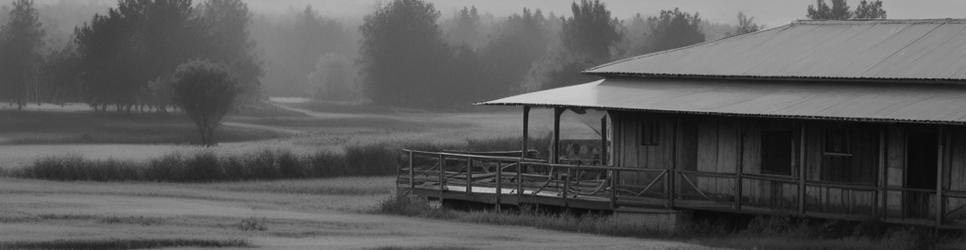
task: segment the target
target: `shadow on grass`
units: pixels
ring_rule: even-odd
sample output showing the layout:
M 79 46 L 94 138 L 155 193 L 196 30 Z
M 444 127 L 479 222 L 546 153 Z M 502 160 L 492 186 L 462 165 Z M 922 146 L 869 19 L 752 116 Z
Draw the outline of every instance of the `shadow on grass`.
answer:
M 100 250 L 105 249 L 142 249 L 165 248 L 194 247 L 210 248 L 229 247 L 252 247 L 246 240 L 237 239 L 217 240 L 187 239 L 105 239 L 103 240 L 70 240 L 38 241 L 34 242 L 30 241 L 0 242 L 0 249 L 96 249 Z

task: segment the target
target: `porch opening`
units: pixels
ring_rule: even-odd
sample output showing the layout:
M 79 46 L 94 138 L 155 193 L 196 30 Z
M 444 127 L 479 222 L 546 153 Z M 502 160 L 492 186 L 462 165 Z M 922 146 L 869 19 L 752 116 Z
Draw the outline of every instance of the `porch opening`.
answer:
M 905 187 L 916 189 L 935 190 L 937 183 L 937 163 L 938 141 L 936 129 L 920 128 L 914 128 L 909 131 L 907 143 L 907 157 L 905 173 Z M 904 200 L 904 209 L 906 217 L 913 217 L 917 218 L 928 217 L 934 196 L 931 192 L 906 192 L 906 197 Z

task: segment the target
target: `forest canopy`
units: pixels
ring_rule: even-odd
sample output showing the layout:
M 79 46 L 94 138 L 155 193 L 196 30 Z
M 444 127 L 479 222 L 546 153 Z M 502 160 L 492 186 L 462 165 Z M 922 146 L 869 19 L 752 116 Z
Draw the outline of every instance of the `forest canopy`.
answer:
M 560 3 L 570 6 L 569 13 L 549 13 L 539 9 L 524 8 L 508 15 L 496 16 L 469 5 L 446 13 L 424 0 L 394 0 L 384 2 L 365 16 L 353 18 L 324 16 L 324 11 L 311 6 L 293 7 L 281 13 L 256 13 L 242 0 L 118 0 L 114 5 L 68 2 L 38 6 L 31 0 L 16 0 L 0 9 L 0 64 L 1 101 L 12 103 L 87 103 L 96 110 L 169 112 L 175 105 L 171 88 L 177 66 L 196 59 L 223 65 L 240 86 L 238 103 L 256 103 L 270 96 L 301 96 L 327 102 L 344 102 L 443 110 L 469 108 L 469 104 L 523 92 L 581 83 L 595 79 L 580 73 L 584 69 L 621 58 L 678 47 L 762 29 L 751 17 L 738 12 L 738 25 L 713 23 L 701 18 L 701 14 L 680 9 L 650 10 L 653 15 L 638 14 L 624 19 L 613 16 L 605 1 L 587 0 Z M 880 1 L 862 1 L 854 11 L 846 6 L 850 17 L 884 16 Z M 830 5 L 820 1 L 808 12 L 823 16 L 835 12 L 839 0 Z

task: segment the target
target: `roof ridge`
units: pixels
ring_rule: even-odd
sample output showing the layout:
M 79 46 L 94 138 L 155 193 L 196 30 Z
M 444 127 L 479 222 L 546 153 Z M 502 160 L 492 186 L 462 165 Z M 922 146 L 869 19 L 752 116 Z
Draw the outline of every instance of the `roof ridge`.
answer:
M 861 19 L 839 20 L 833 20 L 829 19 L 825 20 L 816 20 L 802 19 L 792 22 L 792 24 L 813 25 L 825 25 L 848 24 L 927 24 L 966 23 L 966 18 L 934 18 L 930 19 Z
M 774 27 L 752 32 L 736 35 L 726 37 L 715 40 L 698 43 L 677 48 L 658 51 L 630 57 L 614 61 L 596 66 L 580 72 L 586 74 L 593 74 L 595 70 L 609 66 L 621 63 L 635 60 L 652 56 L 654 56 L 672 52 L 691 48 L 701 46 L 714 44 L 722 41 L 734 39 L 774 30 L 787 28 L 795 24 L 794 23 Z

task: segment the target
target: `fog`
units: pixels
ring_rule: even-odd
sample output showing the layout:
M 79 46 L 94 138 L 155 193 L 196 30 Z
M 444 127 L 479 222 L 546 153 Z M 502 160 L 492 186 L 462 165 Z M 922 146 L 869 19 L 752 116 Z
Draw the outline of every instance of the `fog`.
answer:
M 736 23 L 735 13 L 742 11 L 769 27 L 779 26 L 804 17 L 804 7 L 810 4 L 814 4 L 814 0 L 691 0 L 684 1 L 675 0 L 603 0 L 617 18 L 627 18 L 639 13 L 651 16 L 660 10 L 678 7 L 693 12 L 697 10 L 707 21 L 732 24 Z M 342 18 L 360 17 L 369 13 L 385 0 L 246 0 L 255 13 L 281 13 L 291 9 L 299 10 L 310 4 L 323 16 Z M 561 0 L 429 0 L 442 12 L 451 13 L 464 6 L 476 6 L 482 12 L 502 16 L 518 12 L 523 8 L 537 8 L 563 15 L 569 14 L 571 1 Z M 966 8 L 966 1 L 956 0 L 892 0 L 884 2 L 890 19 L 937 18 L 953 18 L 966 17 L 963 13 Z M 70 2 L 76 4 L 111 6 L 115 4 L 116 0 L 35 0 L 40 5 L 44 5 Z M 0 0 L 0 5 L 7 5 L 12 0 Z
M 572 15 L 571 0 L 423 0 L 433 5 L 440 14 L 434 24 L 446 44 L 440 44 L 452 58 L 430 58 L 410 64 L 434 69 L 445 65 L 421 64 L 435 60 L 452 60 L 444 66 L 457 66 L 461 69 L 449 69 L 456 75 L 436 77 L 445 82 L 457 82 L 499 90 L 478 96 L 451 95 L 454 101 L 479 100 L 554 86 L 546 84 L 571 84 L 592 79 L 580 77 L 576 72 L 607 61 L 734 35 L 739 11 L 752 18 L 754 29 L 776 27 L 805 18 L 806 8 L 816 0 L 693 0 L 683 1 L 661 0 L 601 0 L 608 11 L 607 16 L 620 21 L 609 25 L 616 29 L 617 37 L 611 41 L 602 41 L 600 34 L 579 34 L 567 39 L 561 39 L 562 21 Z M 260 86 L 265 95 L 315 97 L 330 100 L 356 100 L 369 98 L 370 93 L 364 94 L 364 82 L 373 75 L 361 71 L 365 58 L 360 53 L 361 35 L 360 30 L 364 17 L 374 13 L 391 0 L 244 0 L 253 15 L 248 26 L 248 36 L 252 39 L 254 55 L 261 63 Z M 93 16 L 117 5 L 118 0 L 34 0 L 45 32 L 44 54 L 63 49 L 74 35 L 75 28 L 91 21 Z M 890 19 L 943 18 L 962 18 L 961 10 L 966 9 L 966 0 L 936 0 L 914 1 L 885 0 L 883 8 Z M 681 27 L 675 27 L 665 35 L 653 29 L 661 10 L 680 9 L 679 17 L 695 21 L 699 33 L 693 38 L 681 38 Z M 575 48 L 561 42 L 579 40 L 583 37 L 601 45 L 592 60 L 576 59 Z M 523 8 L 534 11 L 532 18 L 518 18 L 514 23 L 509 17 L 523 14 Z M 460 10 L 472 5 L 479 14 L 460 16 Z M 467 91 L 480 93 L 485 91 L 458 87 L 452 92 Z M 7 8 L 13 0 L 0 0 L 0 8 Z M 5 20 L 8 10 L 0 10 L 0 20 Z M 850 7 L 855 8 L 860 0 L 848 0 Z M 382 32 L 388 32 L 405 27 L 391 27 Z M 198 6 L 206 0 L 192 0 Z M 419 83 L 424 75 L 411 80 Z M 399 65 L 391 57 L 384 59 Z M 406 51 L 412 48 L 393 48 Z M 507 85 L 494 86 L 494 82 Z
M 639 13 L 652 16 L 662 9 L 671 9 L 677 7 L 690 12 L 698 12 L 707 20 L 712 22 L 736 24 L 735 13 L 742 11 L 769 27 L 779 26 L 804 17 L 806 5 L 815 4 L 815 0 L 632 0 L 603 0 L 616 18 L 627 18 Z M 523 8 L 538 8 L 548 12 L 569 15 L 571 1 L 561 0 L 431 0 L 442 13 L 451 13 L 464 6 L 476 6 L 482 12 L 502 16 L 518 12 Z M 247 0 L 251 7 L 260 11 L 283 11 L 289 8 L 299 8 L 308 4 L 316 7 L 322 15 L 348 17 L 365 15 L 386 0 Z M 890 18 L 896 19 L 964 17 L 963 10 L 966 10 L 966 1 L 956 0 L 919 0 L 915 1 L 905 0 L 883 1 Z M 852 6 L 856 5 L 858 1 L 849 1 Z

